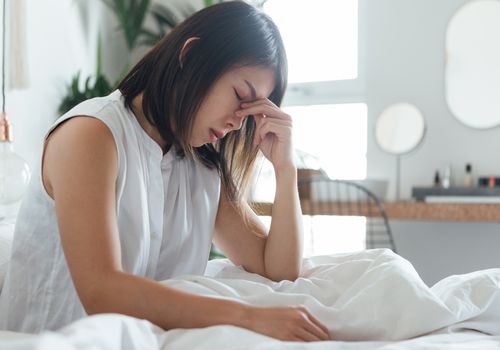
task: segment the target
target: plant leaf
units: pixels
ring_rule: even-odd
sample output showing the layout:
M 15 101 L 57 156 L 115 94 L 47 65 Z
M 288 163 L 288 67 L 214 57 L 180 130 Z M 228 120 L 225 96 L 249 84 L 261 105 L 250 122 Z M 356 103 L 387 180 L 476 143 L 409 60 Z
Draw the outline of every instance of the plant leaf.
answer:
M 194 14 L 197 10 L 191 4 L 187 3 L 180 9 L 180 10 L 184 17 L 185 18 L 187 18 Z

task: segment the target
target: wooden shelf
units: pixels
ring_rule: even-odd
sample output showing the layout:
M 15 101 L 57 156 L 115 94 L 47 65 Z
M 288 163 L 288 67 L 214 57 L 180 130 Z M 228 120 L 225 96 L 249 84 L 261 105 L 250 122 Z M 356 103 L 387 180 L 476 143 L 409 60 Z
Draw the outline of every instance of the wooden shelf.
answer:
M 482 204 L 460 203 L 432 203 L 404 201 L 398 202 L 387 202 L 383 203 L 388 219 L 403 220 L 443 221 L 483 222 L 500 222 L 500 204 Z M 343 208 L 333 203 L 313 203 L 304 200 L 301 204 L 302 210 L 305 215 L 344 215 Z M 252 203 L 252 206 L 258 215 L 271 215 L 272 209 L 272 203 Z M 344 207 L 348 205 L 347 202 Z
M 414 202 L 388 202 L 383 204 L 390 219 L 424 220 L 451 221 L 463 221 L 492 222 L 500 222 L 500 204 L 486 204 L 464 203 L 436 203 Z

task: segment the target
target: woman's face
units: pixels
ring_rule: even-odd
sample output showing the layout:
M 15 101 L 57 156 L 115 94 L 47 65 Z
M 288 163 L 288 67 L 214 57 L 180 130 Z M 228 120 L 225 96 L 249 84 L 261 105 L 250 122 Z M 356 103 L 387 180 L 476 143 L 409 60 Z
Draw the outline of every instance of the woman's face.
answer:
M 268 97 L 272 92 L 275 85 L 275 75 L 273 70 L 261 67 L 246 66 L 233 69 L 223 74 L 221 78 L 214 83 L 200 107 L 195 117 L 190 143 L 193 147 L 198 147 L 208 143 L 212 143 L 223 137 L 229 132 L 240 129 L 246 117 L 239 117 L 234 113 L 240 109 L 241 102 L 247 102 Z

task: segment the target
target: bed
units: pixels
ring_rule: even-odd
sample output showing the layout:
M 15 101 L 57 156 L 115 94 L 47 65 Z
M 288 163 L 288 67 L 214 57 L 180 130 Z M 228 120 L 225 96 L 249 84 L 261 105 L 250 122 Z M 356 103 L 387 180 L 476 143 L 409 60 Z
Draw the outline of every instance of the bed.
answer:
M 448 277 L 429 288 L 408 261 L 388 249 L 373 249 L 364 251 L 307 258 L 303 261 L 302 277 L 294 281 L 273 282 L 261 276 L 249 273 L 225 260 L 214 260 L 209 263 L 205 276 L 185 276 L 161 282 L 176 288 L 217 298 L 233 298 L 258 306 L 304 305 L 329 328 L 333 341 L 308 343 L 282 342 L 238 327 L 224 325 L 198 329 L 175 329 L 166 332 L 147 321 L 116 314 L 94 315 L 77 321 L 55 332 L 44 332 L 37 335 L 0 331 L 0 349 L 35 349 L 39 350 L 70 349 L 249 349 L 500 349 L 500 269 L 492 269 Z M 0 242 L 8 242 L 12 235 L 1 231 Z

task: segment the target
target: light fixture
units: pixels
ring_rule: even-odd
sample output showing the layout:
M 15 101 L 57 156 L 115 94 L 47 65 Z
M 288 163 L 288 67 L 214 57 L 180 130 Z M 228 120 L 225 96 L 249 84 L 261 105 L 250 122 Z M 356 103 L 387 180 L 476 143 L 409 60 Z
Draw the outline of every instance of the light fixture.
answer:
M 2 32 L 2 111 L 0 115 L 0 206 L 6 206 L 14 204 L 20 201 L 26 189 L 30 179 L 30 171 L 28 165 L 24 159 L 14 152 L 12 131 L 10 123 L 6 113 L 5 76 L 6 38 L 6 0 L 2 0 L 3 15 Z M 0 221 L 5 218 L 0 212 Z

